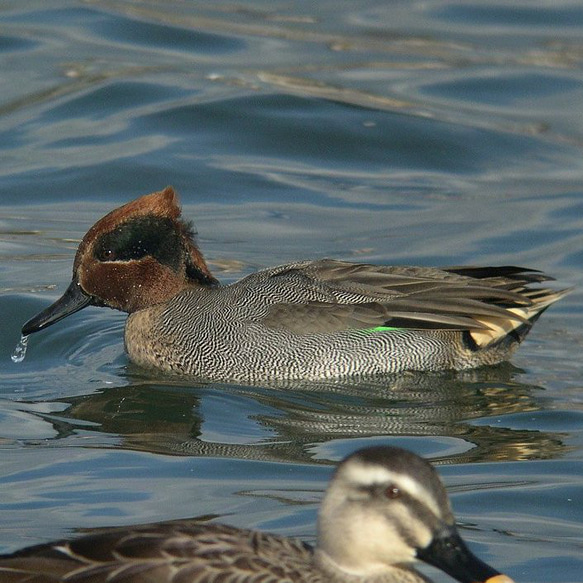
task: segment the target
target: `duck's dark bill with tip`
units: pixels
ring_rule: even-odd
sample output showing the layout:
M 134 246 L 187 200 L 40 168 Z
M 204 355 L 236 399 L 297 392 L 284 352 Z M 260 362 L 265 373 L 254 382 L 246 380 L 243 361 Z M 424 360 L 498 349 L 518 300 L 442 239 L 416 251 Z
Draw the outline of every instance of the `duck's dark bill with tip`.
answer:
M 461 583 L 514 583 L 513 580 L 497 571 L 474 555 L 468 548 L 457 532 L 452 528 L 435 537 L 431 543 L 425 548 L 417 551 L 417 557 L 421 560 L 440 569 Z
M 90 304 L 92 300 L 91 297 L 84 293 L 76 281 L 73 281 L 69 286 L 61 298 L 44 310 L 26 322 L 22 328 L 22 334 L 26 336 L 41 330 L 82 309 Z

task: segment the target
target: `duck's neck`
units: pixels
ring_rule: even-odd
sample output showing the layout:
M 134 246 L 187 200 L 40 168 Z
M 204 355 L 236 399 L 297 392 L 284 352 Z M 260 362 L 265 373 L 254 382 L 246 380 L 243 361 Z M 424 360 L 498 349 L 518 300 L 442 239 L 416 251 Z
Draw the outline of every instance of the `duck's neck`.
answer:
M 314 563 L 317 569 L 321 571 L 325 574 L 325 579 L 333 583 L 431 583 L 431 581 L 415 570 L 404 565 L 393 565 L 383 564 L 363 572 L 358 570 L 353 571 L 337 563 L 326 553 L 321 550 L 316 549 L 314 553 Z
M 210 271 L 204 262 L 203 263 L 204 269 L 199 266 L 190 263 L 186 265 L 186 272 L 185 274 L 188 279 L 189 284 L 193 286 L 210 287 L 214 287 L 220 285 L 218 280 L 210 273 Z

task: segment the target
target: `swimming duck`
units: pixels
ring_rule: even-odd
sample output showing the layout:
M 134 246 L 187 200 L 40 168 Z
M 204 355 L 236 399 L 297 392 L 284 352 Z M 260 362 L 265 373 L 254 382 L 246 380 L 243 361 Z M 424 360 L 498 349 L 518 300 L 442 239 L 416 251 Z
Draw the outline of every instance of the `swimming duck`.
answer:
M 377 446 L 360 450 L 346 458 L 337 468 L 326 492 L 319 513 L 316 549 L 296 539 L 228 526 L 186 520 L 101 531 L 70 541 L 65 540 L 28 548 L 9 555 L 0 556 L 0 580 L 4 583 L 196 583 L 225 581 L 273 583 L 286 581 L 304 583 L 431 583 L 410 565 L 418 559 L 439 568 L 461 583 L 513 583 L 510 578 L 499 573 L 472 554 L 458 534 L 445 490 L 437 473 L 427 461 L 406 450 L 385 446 Z
M 357 375 L 369 375 L 414 370 L 419 371 L 460 370 L 507 360 L 543 311 L 570 290 L 557 291 L 528 285 L 552 279 L 537 271 L 516 267 L 393 267 L 351 263 L 329 259 L 297 262 L 261 270 L 230 285 L 220 285 L 210 271 L 194 239 L 191 225 L 182 220 L 177 195 L 171 187 L 139 198 L 107 214 L 86 233 L 75 256 L 72 282 L 59 300 L 23 325 L 22 332 L 26 337 L 87 306 L 106 306 L 130 313 L 125 328 L 125 347 L 130 359 L 141 366 L 210 379 L 249 382 L 282 379 L 312 380 Z

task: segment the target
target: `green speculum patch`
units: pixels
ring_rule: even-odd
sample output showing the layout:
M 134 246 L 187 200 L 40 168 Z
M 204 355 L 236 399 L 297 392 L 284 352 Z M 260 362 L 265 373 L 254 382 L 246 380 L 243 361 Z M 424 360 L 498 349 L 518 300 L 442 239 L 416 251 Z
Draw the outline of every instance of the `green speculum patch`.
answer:
M 362 331 L 366 333 L 383 332 L 394 331 L 403 330 L 403 328 L 386 326 L 379 326 L 372 328 L 365 329 Z

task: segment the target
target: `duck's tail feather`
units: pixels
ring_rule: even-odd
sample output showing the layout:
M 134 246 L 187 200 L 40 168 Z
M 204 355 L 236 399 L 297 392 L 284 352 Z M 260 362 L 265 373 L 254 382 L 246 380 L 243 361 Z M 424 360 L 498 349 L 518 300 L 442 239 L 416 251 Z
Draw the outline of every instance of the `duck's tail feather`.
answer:
M 502 342 L 520 343 L 530 330 L 535 322 L 548 307 L 572 291 L 572 288 L 555 291 L 547 288 L 524 289 L 521 294 L 529 300 L 528 305 L 517 307 L 506 307 L 506 316 L 489 316 L 485 317 L 475 316 L 475 320 L 484 327 L 468 330 L 468 341 L 478 349 L 491 347 Z

